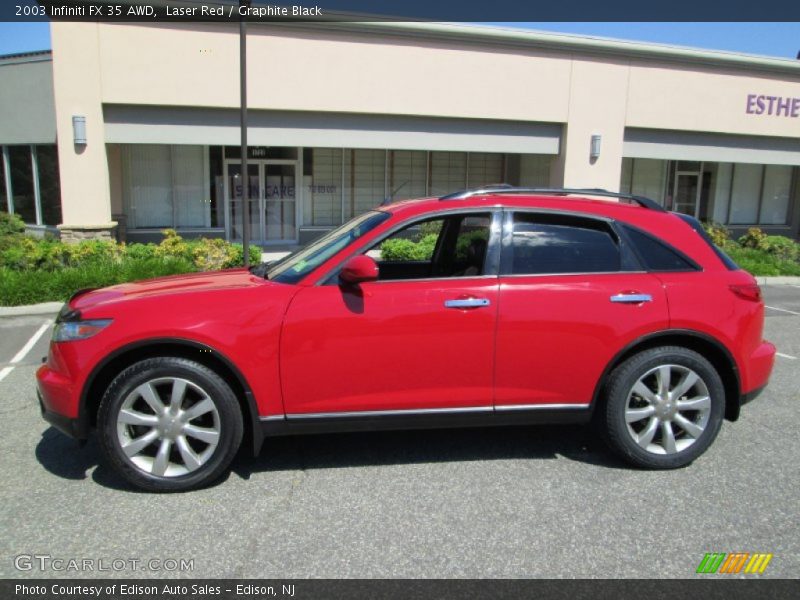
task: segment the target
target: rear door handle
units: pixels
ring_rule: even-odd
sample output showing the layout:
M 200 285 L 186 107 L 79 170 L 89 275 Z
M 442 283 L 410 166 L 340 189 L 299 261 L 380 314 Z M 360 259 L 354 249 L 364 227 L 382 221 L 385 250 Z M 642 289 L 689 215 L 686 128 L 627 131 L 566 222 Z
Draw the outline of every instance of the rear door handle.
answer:
M 652 296 L 648 294 L 625 293 L 621 293 L 610 297 L 610 301 L 613 303 L 635 303 L 652 302 Z
M 486 298 L 469 298 L 465 299 L 459 299 L 447 300 L 443 303 L 446 308 L 476 308 L 488 306 L 490 305 L 490 300 Z

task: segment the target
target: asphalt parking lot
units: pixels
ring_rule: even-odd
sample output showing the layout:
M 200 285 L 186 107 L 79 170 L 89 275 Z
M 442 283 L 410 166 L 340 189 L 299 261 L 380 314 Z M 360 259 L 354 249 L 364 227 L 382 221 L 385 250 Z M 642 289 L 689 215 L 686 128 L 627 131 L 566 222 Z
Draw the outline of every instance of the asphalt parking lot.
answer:
M 764 287 L 767 306 L 766 335 L 780 351 L 769 389 L 745 409 L 739 423 L 726 423 L 713 447 L 689 468 L 667 472 L 634 471 L 616 460 L 582 427 L 549 427 L 332 435 L 267 441 L 259 458 L 239 457 L 229 478 L 211 489 L 179 495 L 152 495 L 133 491 L 99 462 L 98 446 L 92 441 L 83 449 L 42 422 L 35 400 L 34 372 L 47 348 L 49 327 L 21 358 L 20 353 L 50 317 L 0 318 L 0 470 L 0 577 L 95 576 L 99 574 L 15 568 L 15 556 L 35 554 L 61 559 L 124 560 L 126 567 L 102 576 L 141 577 L 479 577 L 678 577 L 692 577 L 705 552 L 767 552 L 775 555 L 762 577 L 796 577 L 800 569 L 799 501 L 800 438 L 797 434 L 800 358 L 800 286 Z M 164 560 L 193 560 L 193 570 L 165 571 Z M 131 568 L 131 559 L 152 563 Z

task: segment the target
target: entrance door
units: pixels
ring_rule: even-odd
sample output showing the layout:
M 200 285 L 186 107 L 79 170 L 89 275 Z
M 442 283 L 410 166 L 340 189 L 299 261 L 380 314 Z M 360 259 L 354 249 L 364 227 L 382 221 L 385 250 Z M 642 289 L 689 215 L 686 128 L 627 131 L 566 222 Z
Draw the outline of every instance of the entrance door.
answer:
M 697 216 L 698 211 L 701 187 L 701 173 L 697 172 L 683 172 L 679 171 L 675 173 L 674 196 L 674 210 L 678 212 L 693 216 Z
M 249 215 L 252 241 L 259 244 L 280 243 L 297 243 L 297 232 L 298 162 L 293 160 L 250 160 L 248 164 L 250 184 L 250 202 Z M 242 241 L 243 187 L 241 179 L 241 162 L 232 160 L 225 163 L 225 186 L 227 207 L 226 214 L 226 235 L 229 240 Z

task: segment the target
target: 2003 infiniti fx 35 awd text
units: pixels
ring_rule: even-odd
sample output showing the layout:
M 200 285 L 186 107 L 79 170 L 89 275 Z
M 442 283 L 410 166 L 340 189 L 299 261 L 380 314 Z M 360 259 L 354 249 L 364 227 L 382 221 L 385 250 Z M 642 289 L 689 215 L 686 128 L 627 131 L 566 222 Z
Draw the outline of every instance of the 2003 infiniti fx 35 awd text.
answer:
M 209 484 L 224 474 L 243 442 L 257 453 L 265 436 L 334 431 L 596 421 L 611 449 L 636 466 L 658 469 L 682 467 L 701 455 L 714 440 L 724 419 L 737 420 L 741 408 L 767 385 L 776 348 L 762 339 L 764 308 L 757 282 L 714 246 L 695 219 L 665 211 L 650 199 L 594 190 L 540 190 L 498 186 L 441 197 L 399 202 L 362 214 L 277 264 L 165 278 L 76 293 L 59 314 L 46 363 L 36 373 L 43 417 L 69 435 L 84 440 L 95 429 L 107 462 L 136 487 L 154 491 L 186 490 Z

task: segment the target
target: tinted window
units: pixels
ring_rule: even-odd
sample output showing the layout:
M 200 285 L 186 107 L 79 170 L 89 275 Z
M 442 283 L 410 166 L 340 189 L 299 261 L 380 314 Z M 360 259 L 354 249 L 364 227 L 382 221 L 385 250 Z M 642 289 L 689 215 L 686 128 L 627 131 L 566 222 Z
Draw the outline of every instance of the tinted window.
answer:
M 666 245 L 660 242 L 653 237 L 639 230 L 629 227 L 625 227 L 628 236 L 636 248 L 647 270 L 652 271 L 687 271 L 696 270 L 695 266 L 688 261 L 675 251 Z
M 568 273 L 613 272 L 620 270 L 620 253 L 616 238 L 605 223 L 585 219 L 557 216 L 516 214 L 514 220 L 512 250 L 513 257 L 511 271 L 515 274 L 545 274 Z

